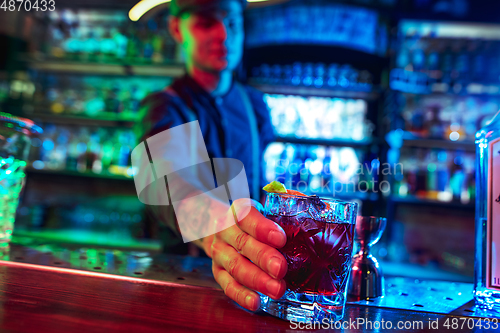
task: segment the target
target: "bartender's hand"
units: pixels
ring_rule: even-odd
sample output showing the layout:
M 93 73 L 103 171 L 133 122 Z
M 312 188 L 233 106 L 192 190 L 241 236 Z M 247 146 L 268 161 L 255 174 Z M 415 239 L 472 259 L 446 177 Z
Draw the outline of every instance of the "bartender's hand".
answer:
M 214 235 L 210 248 L 206 250 L 208 256 L 212 258 L 212 270 L 216 281 L 223 289 L 226 295 L 248 310 L 255 311 L 260 307 L 260 299 L 256 290 L 274 299 L 282 297 L 286 288 L 286 283 L 282 280 L 287 270 L 287 263 L 284 257 L 277 249 L 283 247 L 286 242 L 286 236 L 282 228 L 272 221 L 264 217 L 258 210 L 259 202 L 247 200 L 237 200 L 233 203 L 232 207 L 236 216 L 242 216 L 241 212 L 250 207 L 250 211 L 244 218 L 238 219 L 238 223 Z M 223 219 L 234 219 L 233 210 L 229 209 Z

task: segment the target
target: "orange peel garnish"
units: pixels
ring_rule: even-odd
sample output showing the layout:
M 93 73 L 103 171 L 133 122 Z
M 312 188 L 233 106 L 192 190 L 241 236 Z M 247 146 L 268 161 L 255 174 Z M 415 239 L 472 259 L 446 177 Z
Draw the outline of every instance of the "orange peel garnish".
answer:
M 287 194 L 299 196 L 309 196 L 299 191 L 287 189 L 287 191 L 286 189 Z M 326 208 L 327 210 L 331 209 L 331 205 L 330 207 L 329 203 L 323 201 L 324 204 L 325 202 Z
M 286 192 L 287 194 L 301 196 L 307 196 L 307 195 L 299 191 L 287 189 Z
M 262 189 L 269 193 L 277 193 L 286 194 L 284 193 L 291 195 L 308 197 L 309 196 L 299 191 L 288 189 L 281 183 L 277 181 L 273 181 L 266 186 Z M 325 204 L 327 209 L 330 209 L 331 207 L 328 203 L 323 201 Z

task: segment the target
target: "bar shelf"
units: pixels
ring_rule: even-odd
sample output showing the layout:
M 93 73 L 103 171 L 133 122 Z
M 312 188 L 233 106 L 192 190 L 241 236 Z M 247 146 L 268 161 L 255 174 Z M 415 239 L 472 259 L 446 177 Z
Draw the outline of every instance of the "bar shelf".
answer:
M 60 73 L 71 73 L 89 75 L 89 74 L 102 75 L 127 76 L 135 75 L 138 76 L 151 76 L 172 77 L 181 76 L 184 72 L 184 64 L 175 63 L 167 65 L 150 65 L 146 64 L 142 65 L 117 64 L 95 63 L 72 62 L 66 61 L 32 61 L 30 64 L 31 69 L 40 71 Z
M 114 174 L 107 172 L 100 173 L 100 174 L 92 172 L 83 172 L 67 170 L 56 170 L 40 169 L 36 169 L 32 167 L 27 167 L 24 171 L 28 174 L 37 174 L 51 176 L 68 176 L 83 177 L 104 179 L 113 180 L 133 181 L 133 177 L 129 177 L 122 175 Z
M 477 82 L 473 81 L 464 83 L 460 82 L 444 82 L 439 79 L 444 75 L 440 70 L 427 71 L 423 70 L 415 71 L 410 71 L 400 68 L 394 68 L 391 72 L 390 85 L 392 89 L 408 94 L 425 95 L 471 96 L 487 96 L 496 97 L 500 96 L 500 86 L 495 82 Z M 419 82 L 417 85 L 413 82 Z
M 433 206 L 455 208 L 472 209 L 476 208 L 475 207 L 474 199 L 467 203 L 463 203 L 458 200 L 446 201 L 442 201 L 433 199 L 423 198 L 411 195 L 409 196 L 397 196 L 395 195 L 390 197 L 390 200 L 395 203 L 401 204 L 422 205 Z
M 36 112 L 31 114 L 27 114 L 26 116 L 36 121 L 48 122 L 57 124 L 68 125 L 96 126 L 113 127 L 131 127 L 136 122 L 140 119 L 129 117 L 121 117 L 114 113 L 108 112 L 102 112 L 98 117 L 94 118 L 84 116 L 61 114 L 55 114 L 43 112 Z
M 255 88 L 265 93 L 272 94 L 287 94 L 291 95 L 314 96 L 329 97 L 348 98 L 370 100 L 376 100 L 380 94 L 376 90 L 370 91 L 360 91 L 323 88 L 300 86 L 284 85 L 264 84 L 257 82 L 254 80 L 249 80 L 249 84 Z
M 276 142 L 313 145 L 333 146 L 342 147 L 364 147 L 369 146 L 373 144 L 378 144 L 377 140 L 373 139 L 366 140 L 360 141 L 349 140 L 337 139 L 319 139 L 301 138 L 282 136 L 276 137 Z
M 471 152 L 475 152 L 475 143 L 470 140 L 458 141 L 454 141 L 442 139 L 432 139 L 420 137 L 410 132 L 405 132 L 403 136 L 403 147 L 428 148 L 435 148 L 455 150 L 462 150 Z
M 404 147 L 428 148 L 432 149 L 433 148 L 455 150 L 462 150 L 471 152 L 475 152 L 475 143 L 468 141 L 458 142 L 450 141 L 435 139 L 411 139 L 409 140 L 404 140 Z

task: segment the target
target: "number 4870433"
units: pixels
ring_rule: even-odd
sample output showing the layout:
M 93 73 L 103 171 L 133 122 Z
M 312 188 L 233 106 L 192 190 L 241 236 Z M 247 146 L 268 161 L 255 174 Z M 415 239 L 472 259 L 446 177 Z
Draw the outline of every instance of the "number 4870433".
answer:
M 55 0 L 3 0 L 0 6 L 0 10 L 13 12 L 16 11 L 28 11 L 26 12 L 35 11 L 43 11 L 41 12 L 50 11 L 55 11 Z

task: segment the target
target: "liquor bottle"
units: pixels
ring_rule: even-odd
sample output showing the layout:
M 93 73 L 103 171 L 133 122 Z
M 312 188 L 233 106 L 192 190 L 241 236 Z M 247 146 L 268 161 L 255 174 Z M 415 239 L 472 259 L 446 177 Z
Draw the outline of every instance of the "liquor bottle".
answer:
M 104 34 L 104 38 L 100 41 L 100 45 L 99 46 L 102 60 L 105 62 L 112 62 L 114 59 L 115 53 L 117 49 L 117 45 L 115 41 L 112 37 L 111 32 L 107 31 Z
M 457 151 L 452 168 L 452 176 L 450 179 L 450 185 L 452 193 L 453 200 L 460 201 L 465 184 L 466 178 L 466 174 L 464 168 L 464 151 Z
M 469 45 L 465 45 L 460 47 L 459 52 L 455 60 L 456 62 L 455 68 L 457 72 L 456 82 L 463 86 L 468 84 L 469 80 L 470 66 L 470 54 L 472 54 L 472 48 L 469 43 Z
M 441 60 L 440 69 L 442 73 L 442 77 L 441 79 L 442 83 L 444 83 L 451 84 L 452 78 L 452 73 L 454 62 L 454 54 L 452 50 L 452 46 L 448 45 L 442 55 Z
M 67 128 L 58 129 L 59 134 L 56 143 L 53 155 L 54 159 L 53 168 L 58 170 L 62 170 L 66 169 L 67 154 L 69 138 L 70 138 L 70 132 Z
M 274 84 L 281 84 L 282 82 L 282 69 L 280 65 L 279 65 L 276 64 L 271 67 L 271 82 Z
M 476 219 L 475 224 L 476 247 L 474 296 L 478 307 L 496 315 L 500 315 L 500 111 L 490 122 L 476 134 Z
M 339 73 L 338 65 L 336 64 L 330 64 L 328 67 L 327 74 L 328 82 L 327 80 L 327 85 L 332 88 L 337 86 L 338 82 L 338 71 Z
M 101 128 L 100 130 L 91 134 L 87 150 L 87 169 L 93 172 L 98 174 L 102 172 L 102 162 L 100 158 L 101 154 L 101 150 L 102 146 L 100 141 L 101 137 Z
M 440 43 L 434 42 L 435 43 L 431 43 L 429 48 L 428 51 L 426 59 L 427 65 L 426 63 L 427 70 L 431 71 L 435 71 L 439 69 L 439 65 L 440 59 L 439 59 L 441 51 L 442 52 Z
M 122 61 L 125 59 L 127 50 L 128 38 L 124 35 L 117 29 L 115 28 L 116 29 L 112 29 L 112 37 L 116 45 L 115 56 L 118 60 Z
M 87 155 L 88 144 L 90 140 L 90 133 L 88 128 L 84 127 L 80 129 L 80 134 L 78 138 L 77 151 L 78 156 L 77 159 L 77 165 L 76 167 L 77 171 L 82 172 L 86 172 L 90 169 L 87 160 L 88 162 L 88 153 Z
M 109 131 L 105 129 L 101 129 L 101 141 L 102 143 L 100 159 L 102 168 L 103 171 L 108 172 L 110 167 L 113 162 L 114 150 L 120 147 L 114 143 L 117 143 L 112 139 L 107 138 L 113 137 Z
M 331 148 L 329 148 L 325 153 L 325 157 L 323 161 L 323 167 L 321 173 L 321 185 L 322 191 L 331 192 L 333 188 L 331 176 L 330 166 L 331 162 Z

